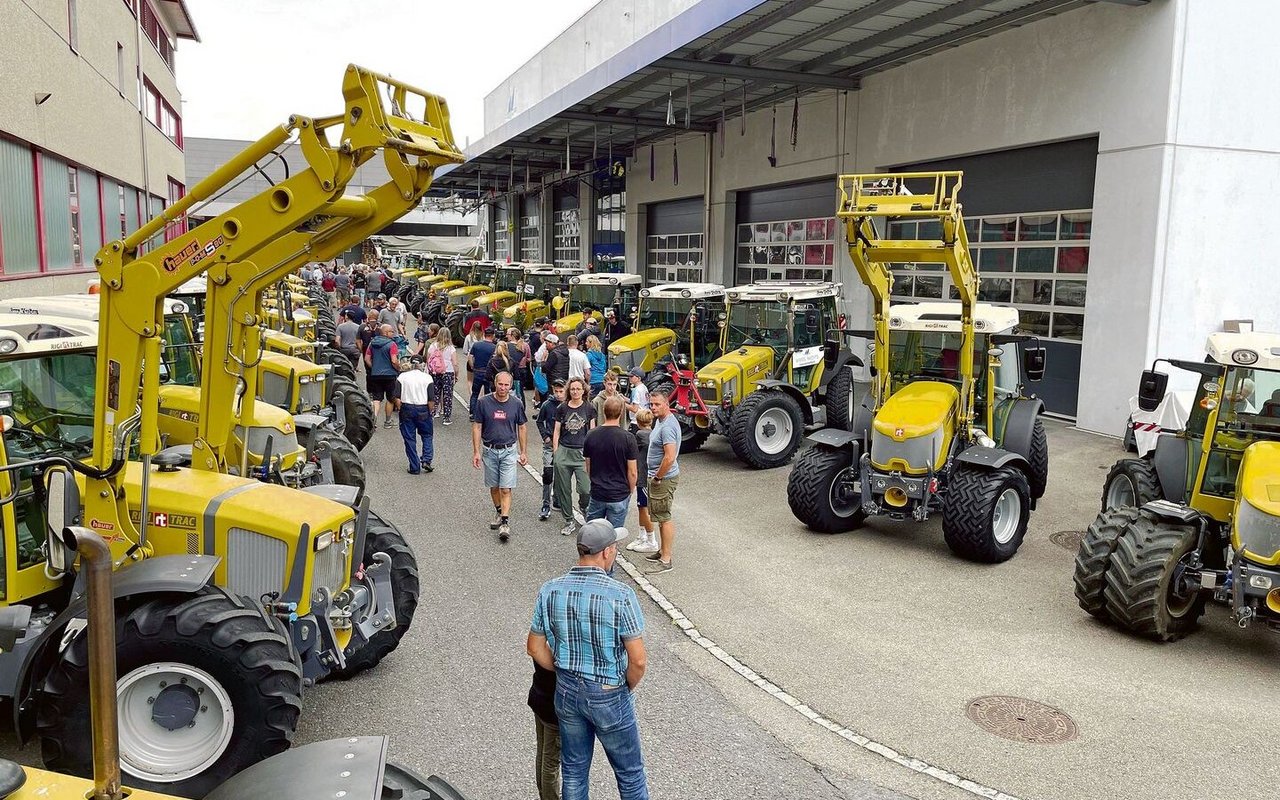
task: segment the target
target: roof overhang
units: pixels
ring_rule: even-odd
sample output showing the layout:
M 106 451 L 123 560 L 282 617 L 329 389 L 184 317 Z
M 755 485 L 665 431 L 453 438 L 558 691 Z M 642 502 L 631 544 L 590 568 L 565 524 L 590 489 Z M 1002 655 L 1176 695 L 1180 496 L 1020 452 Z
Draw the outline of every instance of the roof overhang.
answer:
M 163 15 L 168 26 L 174 33 L 177 38 L 186 39 L 199 42 L 200 38 L 185 0 L 159 0 L 159 12 Z

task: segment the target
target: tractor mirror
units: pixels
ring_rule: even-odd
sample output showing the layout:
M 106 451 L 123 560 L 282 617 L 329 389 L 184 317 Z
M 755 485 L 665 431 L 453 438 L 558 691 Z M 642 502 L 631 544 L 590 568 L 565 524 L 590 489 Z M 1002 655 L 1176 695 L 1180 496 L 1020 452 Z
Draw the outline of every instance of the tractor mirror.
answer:
M 1047 350 L 1043 347 L 1030 347 L 1023 350 L 1023 358 L 1024 370 L 1029 381 L 1040 381 L 1044 376 L 1046 370 L 1047 356 Z
M 77 484 L 69 471 L 59 468 L 51 468 L 44 473 L 44 488 L 46 500 L 46 517 L 47 559 L 51 570 L 58 572 L 65 572 L 67 568 L 67 554 L 62 539 L 63 528 L 80 524 L 80 497 Z
M 1162 401 L 1165 395 L 1168 382 L 1168 374 L 1152 370 L 1144 370 L 1141 377 L 1138 395 L 1138 403 L 1140 410 L 1148 412 L 1155 411 Z
M 829 338 L 824 343 L 823 361 L 825 369 L 828 371 L 833 370 L 837 362 L 840 350 L 840 343 L 838 340 Z

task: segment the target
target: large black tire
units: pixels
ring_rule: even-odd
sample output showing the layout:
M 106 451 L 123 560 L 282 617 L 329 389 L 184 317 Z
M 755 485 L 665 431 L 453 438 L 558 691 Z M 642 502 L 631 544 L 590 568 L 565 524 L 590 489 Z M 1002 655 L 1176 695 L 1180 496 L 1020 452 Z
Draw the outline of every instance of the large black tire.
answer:
M 943 526 L 944 539 L 951 550 L 962 558 L 983 563 L 1001 563 L 1012 557 L 1017 551 L 1025 536 L 1029 520 L 1030 492 L 1025 474 L 1014 466 L 992 470 L 961 464 L 956 466 L 946 488 L 943 512 Z
M 1174 641 L 1193 631 L 1205 607 L 1205 595 L 1198 591 L 1185 597 L 1174 596 L 1171 591 L 1176 568 L 1182 558 L 1197 547 L 1198 534 L 1194 527 L 1173 525 L 1141 512 L 1136 519 L 1122 531 L 1117 541 L 1106 575 L 1105 601 L 1107 613 L 1113 622 L 1136 635 L 1162 642 Z
M 826 412 L 826 426 L 845 431 L 851 431 L 856 414 L 858 399 L 854 386 L 852 369 L 846 366 L 839 369 L 830 379 L 825 388 L 824 404 Z
M 313 454 L 322 455 L 327 450 L 330 456 L 335 484 L 357 487 L 363 496 L 366 483 L 366 472 L 359 452 L 352 443 L 330 428 L 319 428 L 311 432 L 311 447 Z
M 833 450 L 813 445 L 799 456 L 788 478 L 787 499 L 794 516 L 812 530 L 823 533 L 834 533 L 850 531 L 860 526 L 865 517 L 862 507 L 861 493 L 853 490 L 847 479 L 851 469 L 856 477 L 858 465 L 850 460 L 849 450 Z
M 1109 620 L 1104 594 L 1106 583 L 1106 574 L 1117 542 L 1124 530 L 1138 518 L 1139 512 L 1134 508 L 1117 508 L 1101 512 L 1087 530 L 1080 543 L 1075 560 L 1073 578 L 1075 595 L 1081 608 L 1091 615 L 1103 620 Z
M 1145 459 L 1126 458 L 1116 462 L 1109 471 L 1104 484 L 1101 500 L 1101 510 L 1120 507 L 1130 507 L 1139 508 L 1149 502 L 1159 499 L 1163 496 L 1157 473 L 1153 464 Z
M 804 437 L 804 419 L 799 405 L 791 396 L 780 390 L 752 391 L 734 411 L 730 421 L 729 440 L 735 455 L 753 469 L 767 469 L 782 466 L 789 462 Z
M 455 309 L 446 316 L 444 320 L 443 326 L 448 328 L 453 340 L 455 347 L 462 347 L 465 337 L 465 332 L 461 331 L 466 312 L 462 309 Z
M 1047 433 L 1041 421 L 1037 419 L 1034 424 L 1028 457 L 1029 467 L 1027 476 L 1032 499 L 1042 498 L 1046 490 L 1049 475 L 1050 461 Z
M 329 678 L 346 680 L 378 664 L 382 659 L 396 648 L 411 626 L 418 602 L 420 590 L 419 574 L 415 554 L 398 529 L 370 511 L 363 560 L 365 564 L 372 563 L 374 554 L 380 552 L 387 554 L 391 560 L 391 578 L 396 621 L 396 627 L 376 633 L 364 646 L 347 650 L 345 669 L 332 671 Z
M 698 451 L 710 436 L 710 430 L 705 428 L 699 428 L 685 420 L 679 420 L 682 437 L 679 450 L 680 455 L 692 453 Z
M 362 450 L 372 438 L 376 424 L 373 413 L 372 404 L 368 394 L 357 386 L 354 381 L 335 377 L 330 386 L 330 403 L 334 402 L 337 393 L 341 391 L 345 420 L 345 428 L 342 435 L 358 449 Z
M 125 783 L 136 788 L 199 799 L 243 768 L 288 749 L 301 711 L 302 674 L 298 656 L 282 624 L 242 598 L 215 587 L 206 587 L 194 594 L 153 595 L 117 620 L 117 666 L 121 691 L 121 752 Z M 37 725 L 44 765 L 54 771 L 89 777 L 93 771 L 87 636 L 77 635 L 45 677 L 37 697 Z M 193 701 L 204 706 L 195 714 L 218 713 L 217 698 L 229 701 L 234 722 L 224 745 L 215 739 L 205 757 L 217 759 L 195 775 L 174 780 L 142 776 L 134 764 L 139 755 L 138 737 L 146 735 L 149 743 L 165 743 L 164 727 L 147 717 L 143 727 L 131 727 L 145 694 L 152 689 L 150 682 L 156 683 L 156 697 L 167 691 L 180 702 Z M 161 689 L 160 677 L 135 671 L 168 665 L 170 677 L 183 674 L 172 668 L 200 670 L 201 676 Z M 216 730 L 216 716 L 202 720 Z M 193 685 L 201 688 L 200 696 L 189 689 Z

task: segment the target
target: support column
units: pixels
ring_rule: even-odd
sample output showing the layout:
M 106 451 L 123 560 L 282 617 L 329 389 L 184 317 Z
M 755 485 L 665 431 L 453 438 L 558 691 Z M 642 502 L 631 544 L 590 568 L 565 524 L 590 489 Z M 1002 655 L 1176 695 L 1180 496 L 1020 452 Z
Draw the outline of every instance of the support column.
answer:
M 647 258 L 646 246 L 647 222 L 647 206 L 638 204 L 634 206 L 628 203 L 626 214 L 626 227 L 624 239 L 624 251 L 627 257 L 628 271 L 645 276 L 645 282 L 648 282 L 645 266 Z
M 734 274 L 736 261 L 736 217 L 737 191 L 728 191 L 710 202 L 709 224 L 706 236 L 705 267 L 705 281 L 733 287 L 737 282 Z

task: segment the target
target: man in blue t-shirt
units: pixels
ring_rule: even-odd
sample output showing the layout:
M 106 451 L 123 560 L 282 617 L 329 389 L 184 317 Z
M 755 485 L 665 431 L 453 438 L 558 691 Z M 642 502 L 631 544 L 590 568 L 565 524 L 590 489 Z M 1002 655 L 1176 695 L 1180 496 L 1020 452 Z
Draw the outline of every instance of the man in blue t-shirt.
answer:
M 472 381 L 469 405 L 469 412 L 471 419 L 475 422 L 476 406 L 477 401 L 482 394 L 491 389 L 486 384 L 485 376 L 489 362 L 496 350 L 496 345 L 494 339 L 494 329 L 491 327 L 483 332 L 483 339 L 473 344 L 467 357 L 469 363 Z
M 672 550 L 676 533 L 671 513 L 673 499 L 678 483 L 679 470 L 678 457 L 682 436 L 679 424 L 670 409 L 668 395 L 659 389 L 648 394 L 649 409 L 655 418 L 646 456 L 648 483 L 649 512 L 651 519 L 659 526 L 660 550 L 646 557 L 654 564 L 648 574 L 657 574 L 669 571 L 673 568 Z

